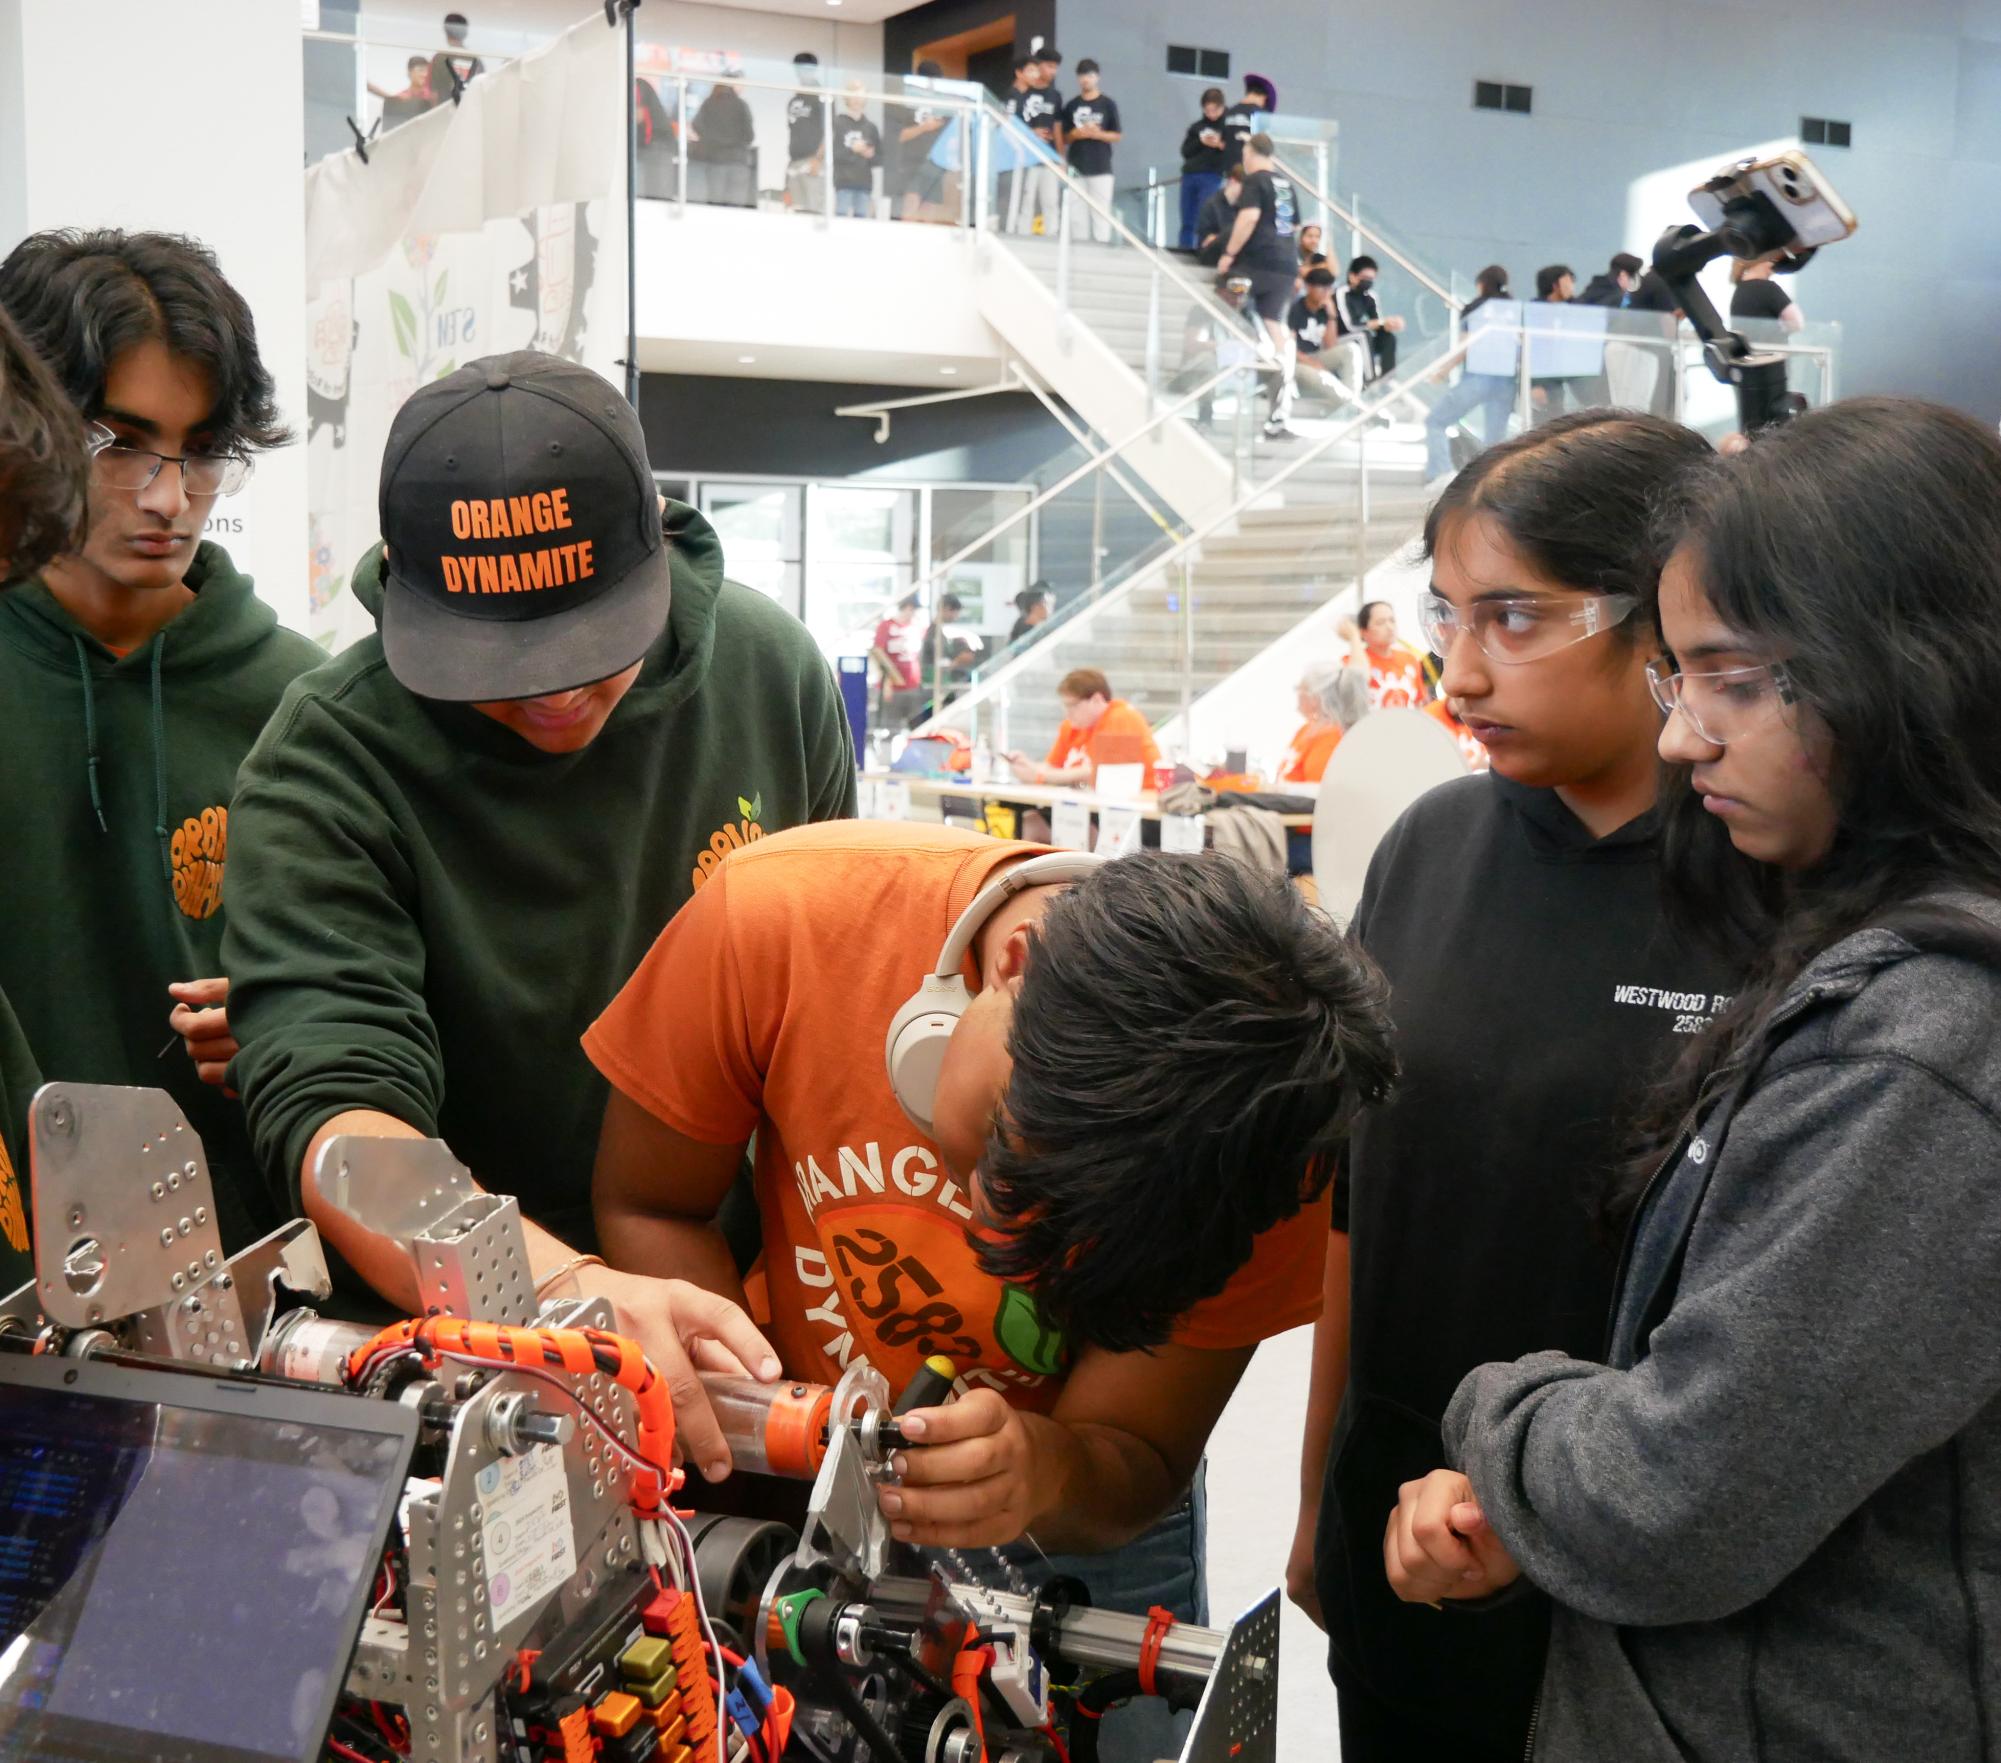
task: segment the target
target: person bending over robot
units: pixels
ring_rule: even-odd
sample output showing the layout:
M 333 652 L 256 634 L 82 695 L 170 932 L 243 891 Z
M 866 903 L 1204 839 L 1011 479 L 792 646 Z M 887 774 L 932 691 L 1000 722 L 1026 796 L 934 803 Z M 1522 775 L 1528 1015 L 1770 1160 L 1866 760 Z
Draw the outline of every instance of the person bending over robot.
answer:
M 0 308 L 0 593 L 10 581 L 35 575 L 59 554 L 75 549 L 85 528 L 90 456 L 82 423 L 51 371 Z M 4 992 L 0 992 L 0 1295 L 12 1293 L 33 1278 L 26 1148 L 26 1109 L 41 1080 L 32 1053 Z
M 862 1357 L 900 1392 L 934 1353 L 957 1366 L 959 1399 L 906 1416 L 901 1486 L 880 1495 L 895 1536 L 923 1546 L 1021 1545 L 1040 1576 L 1044 1548 L 1087 1582 L 1099 1606 L 1203 1620 L 1200 1464 L 1206 1438 L 1260 1341 L 1318 1313 L 1329 1160 L 1358 1107 L 1386 1092 L 1394 1073 L 1379 975 L 1289 884 L 1216 856 L 1141 856 L 1112 863 L 941 828 L 866 823 L 798 829 L 735 852 L 675 918 L 584 1043 L 612 1087 L 594 1181 L 599 1237 L 615 1266 L 700 1280 L 734 1299 L 743 1295 L 714 1218 L 753 1137 L 770 1333 L 789 1376 L 829 1382 Z
M 770 1352 L 745 1319 L 696 1289 L 594 1265 L 588 1184 L 605 1091 L 577 1041 L 677 909 L 734 846 L 798 822 L 853 812 L 854 751 L 831 671 L 804 627 L 762 596 L 726 580 L 716 534 L 692 508 L 659 502 L 636 413 L 605 380 L 555 357 L 525 352 L 475 361 L 417 392 L 395 417 L 383 460 L 380 547 L 356 568 L 355 590 L 377 614 L 380 631 L 294 685 L 246 763 L 233 806 L 232 919 L 225 952 L 239 1052 L 231 1065 L 262 1163 L 367 1283 L 407 1312 L 417 1295 L 407 1252 L 328 1207 L 309 1178 L 321 1144 L 335 1134 L 442 1138 L 480 1184 L 520 1200 L 538 1290 L 574 1272 L 584 1293 L 607 1297 L 676 1390 L 682 1438 L 699 1463 L 728 1453 L 691 1376 L 682 1336 L 721 1336 L 753 1371 Z

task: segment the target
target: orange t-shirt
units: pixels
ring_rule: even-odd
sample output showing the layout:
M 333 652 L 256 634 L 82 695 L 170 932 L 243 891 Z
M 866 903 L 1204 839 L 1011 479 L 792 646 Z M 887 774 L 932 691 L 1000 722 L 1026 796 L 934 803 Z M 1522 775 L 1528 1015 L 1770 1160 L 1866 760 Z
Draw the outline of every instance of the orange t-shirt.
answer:
M 900 1391 L 932 1352 L 954 1357 L 966 1386 L 996 1388 L 1014 1405 L 1046 1412 L 1059 1396 L 1068 1359 L 1025 1292 L 980 1272 L 966 1233 L 972 1214 L 963 1180 L 946 1170 L 935 1143 L 909 1123 L 890 1091 L 882 1052 L 890 1018 L 918 987 L 963 909 L 1002 864 L 1045 848 L 912 823 L 832 822 L 771 835 L 731 855 L 671 921 L 630 981 L 583 1038 L 588 1055 L 614 1086 L 676 1131 L 705 1144 L 755 1143 L 755 1187 L 763 1231 L 771 1336 L 789 1376 L 831 1383 L 860 1355 Z M 1176 1341 L 1203 1349 L 1239 1348 L 1313 1319 L 1319 1311 L 1327 1211 L 1324 1199 L 1257 1238 L 1252 1258 L 1219 1295 L 1196 1306 L 1175 1330 Z
M 1451 733 L 1470 772 L 1484 772 L 1491 768 L 1491 759 L 1485 745 L 1462 723 L 1453 715 L 1447 702 L 1441 698 L 1425 705 L 1424 710 Z
M 1384 659 L 1379 659 L 1371 652 L 1367 652 L 1368 694 L 1371 708 L 1376 710 L 1422 706 L 1431 698 L 1420 657 L 1400 644 Z
M 1280 782 L 1321 782 L 1330 758 L 1341 740 L 1343 731 L 1335 724 L 1303 722 L 1290 743 L 1289 756 L 1279 772 Z
M 1061 724 L 1045 764 L 1061 768 L 1080 750 L 1090 760 L 1093 778 L 1100 763 L 1099 744 L 1108 736 L 1138 737 L 1144 764 L 1151 767 L 1159 763 L 1160 753 L 1145 717 L 1125 700 L 1110 700 L 1103 715 L 1087 730 L 1079 730 L 1067 719 Z

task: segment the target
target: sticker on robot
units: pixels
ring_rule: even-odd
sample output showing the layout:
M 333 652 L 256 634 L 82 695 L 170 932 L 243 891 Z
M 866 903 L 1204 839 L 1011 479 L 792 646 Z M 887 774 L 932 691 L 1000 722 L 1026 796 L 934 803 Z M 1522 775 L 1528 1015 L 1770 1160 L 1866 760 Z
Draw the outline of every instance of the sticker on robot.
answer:
M 577 1568 L 577 1556 L 567 1480 L 559 1447 L 539 1444 L 525 1454 L 488 1464 L 477 1473 L 476 1490 L 483 1517 L 482 1549 L 493 1629 L 498 1630 L 565 1584 Z

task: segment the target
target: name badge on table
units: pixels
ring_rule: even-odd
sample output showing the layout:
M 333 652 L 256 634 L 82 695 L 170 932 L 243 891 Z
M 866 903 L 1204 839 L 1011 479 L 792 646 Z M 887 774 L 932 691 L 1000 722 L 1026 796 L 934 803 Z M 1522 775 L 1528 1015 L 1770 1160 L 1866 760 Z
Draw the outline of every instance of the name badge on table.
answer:
M 1096 854 L 1108 858 L 1117 858 L 1140 849 L 1142 816 L 1139 808 L 1133 804 L 1105 803 L 1100 810 Z
M 1164 814 L 1161 818 L 1161 833 L 1160 848 L 1163 852 L 1202 853 L 1206 847 L 1206 817 L 1199 815 L 1180 815 Z
M 884 780 L 877 785 L 875 809 L 875 818 L 891 821 L 907 821 L 910 817 L 912 797 L 908 784 L 899 780 Z
M 1058 798 L 1050 810 L 1051 844 L 1058 848 L 1084 851 L 1090 849 L 1090 809 L 1082 800 L 1074 797 Z
M 1100 764 L 1095 774 L 1094 789 L 1102 801 L 1124 803 L 1138 801 L 1144 791 L 1148 767 L 1141 763 Z

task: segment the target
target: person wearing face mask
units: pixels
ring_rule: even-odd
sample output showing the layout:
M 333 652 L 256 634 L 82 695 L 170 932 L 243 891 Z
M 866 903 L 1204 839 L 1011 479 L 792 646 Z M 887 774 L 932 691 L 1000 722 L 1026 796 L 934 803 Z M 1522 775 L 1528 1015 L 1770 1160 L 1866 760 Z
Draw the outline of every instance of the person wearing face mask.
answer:
M 353 576 L 379 630 L 292 687 L 244 767 L 233 802 L 232 923 L 225 943 L 239 1051 L 230 1066 L 264 1168 L 366 1285 L 404 1314 L 417 1300 L 407 1253 L 330 1206 L 312 1178 L 320 1148 L 335 1135 L 441 1139 L 483 1188 L 519 1199 L 537 1289 L 566 1280 L 616 1303 L 625 1328 L 670 1375 L 718 1338 L 749 1366 L 766 1351 L 741 1316 L 674 1282 L 612 1273 L 596 1262 L 590 1205 L 591 1149 L 606 1090 L 576 1043 L 677 908 L 710 879 L 723 854 L 787 826 L 853 814 L 855 753 L 831 670 L 803 627 L 763 596 L 726 580 L 717 536 L 694 510 L 658 499 L 637 415 L 608 383 L 581 366 L 526 351 L 478 360 L 415 393 L 394 418 L 381 467 L 383 538 Z M 699 1398 L 679 1418 L 693 1462 L 727 1461 L 719 1434 Z
M 1731 970 L 1661 918 L 1655 744 L 1661 727 L 1646 675 L 1659 644 L 1646 613 L 1662 556 L 1651 525 L 1655 499 L 1710 452 L 1693 431 L 1652 418 L 1588 412 L 1493 447 L 1453 480 L 1428 515 L 1423 542 L 1433 575 L 1422 613 L 1449 700 L 1490 754 L 1492 770 L 1426 793 L 1376 849 L 1352 929 L 1392 983 L 1401 1084 L 1389 1103 L 1363 1116 L 1337 1179 L 1288 1589 L 1327 1629 L 1345 1763 L 1511 1763 L 1524 1756 L 1549 1619 L 1539 1598 L 1482 1621 L 1448 1621 L 1400 1602 L 1384 1573 L 1382 1527 L 1402 1483 L 1442 1462 L 1439 1422 L 1458 1380 L 1480 1362 L 1548 1348 L 1588 1356 L 1601 1338 L 1617 1248 L 1601 1217 L 1629 1153 L 1628 1123 L 1683 1042 L 1733 988 Z
M 1703 469 L 1671 506 L 1655 689 L 1664 708 L 1670 906 L 1749 971 L 1729 1007 L 1690 1045 L 1665 1102 L 1652 1176 L 1636 1196 L 1609 1337 L 1588 1348 L 1478 1366 L 1459 1385 L 1445 1414 L 1443 1468 L 1403 1487 L 1382 1541 L 1390 1582 L 1406 1600 L 1478 1600 L 1534 1585 L 1556 1606 L 1535 1754 L 1549 1763 L 1918 1758 L 1978 1763 L 2001 1730 L 2001 1487 L 2001 1313 L 1993 1300 L 2001 1227 L 2001 764 L 1991 710 L 2001 692 L 2001 448 L 1992 429 L 1939 405 L 1867 398 L 1813 412 Z
M 1366 345 L 1372 365 L 1369 378 L 1379 378 L 1394 372 L 1398 356 L 1397 338 L 1406 327 L 1402 316 L 1381 314 L 1374 290 L 1381 270 L 1375 259 L 1366 255 L 1355 258 L 1346 269 L 1346 284 L 1337 294 L 1336 301 L 1343 335 L 1360 338 Z
M 316 644 L 283 628 L 222 545 L 202 538 L 211 516 L 248 479 L 254 454 L 288 442 L 248 307 L 207 251 L 187 238 L 109 230 L 32 234 L 0 263 L 0 302 L 61 382 L 92 436 L 88 526 L 81 543 L 18 582 L 0 603 L 0 693 L 11 723 L 0 797 L 12 829 L 13 888 L 0 921 L 0 978 L 46 1076 L 70 1081 L 165 1088 L 204 1145 L 224 1247 L 235 1252 L 282 1222 L 256 1170 L 239 1105 L 220 1085 L 232 1042 L 223 956 L 233 865 L 228 809 L 239 766 L 292 679 L 326 659 Z

